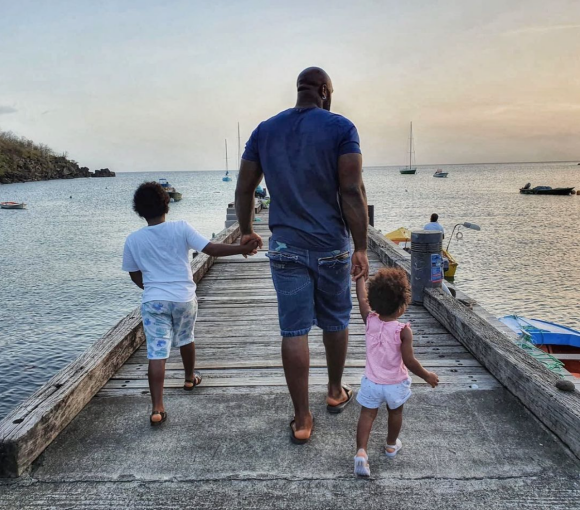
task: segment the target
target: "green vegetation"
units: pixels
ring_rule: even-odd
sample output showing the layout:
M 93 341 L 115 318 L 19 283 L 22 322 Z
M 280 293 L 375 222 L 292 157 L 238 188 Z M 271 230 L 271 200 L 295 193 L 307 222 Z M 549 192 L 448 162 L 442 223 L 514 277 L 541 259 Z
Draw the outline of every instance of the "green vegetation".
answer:
M 37 143 L 24 137 L 20 137 L 10 132 L 0 131 L 0 183 L 5 184 L 15 182 L 22 182 L 61 178 L 88 177 L 89 173 L 88 168 L 80 168 L 76 162 L 68 159 L 66 153 L 59 155 L 46 145 Z

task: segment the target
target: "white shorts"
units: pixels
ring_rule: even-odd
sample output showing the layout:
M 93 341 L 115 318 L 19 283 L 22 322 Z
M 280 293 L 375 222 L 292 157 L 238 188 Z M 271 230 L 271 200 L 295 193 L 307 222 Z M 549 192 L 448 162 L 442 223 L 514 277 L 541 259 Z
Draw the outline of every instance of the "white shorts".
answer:
M 371 381 L 364 375 L 361 380 L 361 387 L 357 395 L 357 402 L 366 408 L 375 409 L 379 408 L 385 402 L 389 409 L 396 409 L 405 403 L 411 395 L 411 377 L 401 383 L 393 384 L 378 384 Z

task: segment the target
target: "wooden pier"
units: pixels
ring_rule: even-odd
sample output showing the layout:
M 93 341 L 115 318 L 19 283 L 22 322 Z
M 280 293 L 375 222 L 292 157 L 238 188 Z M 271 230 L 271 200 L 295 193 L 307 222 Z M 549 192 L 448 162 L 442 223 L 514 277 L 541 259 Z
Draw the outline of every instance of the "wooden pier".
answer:
M 564 393 L 554 388 L 555 376 L 513 344 L 503 329 L 464 295 L 456 301 L 437 291 L 430 291 L 423 306 L 411 306 L 402 320 L 411 320 L 417 358 L 440 376 L 440 386 L 434 390 L 414 376 L 413 396 L 406 406 L 402 452 L 393 461 L 380 454 L 386 433 L 386 414 L 381 412 L 369 445 L 372 480 L 357 480 L 352 474 L 358 404 L 351 405 L 342 415 L 332 416 L 325 412 L 326 364 L 320 329 L 313 328 L 310 337 L 311 358 L 310 389 L 316 428 L 311 443 L 299 448 L 288 441 L 292 409 L 281 364 L 276 298 L 265 253 L 262 249 L 257 256 L 246 259 L 240 256 L 216 260 L 201 254 L 192 265 L 198 285 L 199 310 L 196 333 L 197 368 L 203 372 L 203 384 L 190 393 L 182 391 L 183 375 L 178 349 L 173 351 L 166 367 L 166 425 L 150 428 L 146 352 L 138 313 L 131 314 L 74 364 L 66 368 L 0 423 L 0 471 L 5 476 L 23 475 L 18 479 L 0 481 L 0 508 L 447 508 L 580 508 L 580 400 L 578 392 Z M 364 326 L 355 305 L 350 328 L 349 349 L 344 381 L 358 388 L 365 362 Z M 409 269 L 409 256 L 373 230 L 369 233 L 371 273 L 386 263 Z M 256 216 L 255 230 L 268 240 L 267 211 Z M 220 234 L 219 240 L 235 243 L 240 234 L 236 224 Z

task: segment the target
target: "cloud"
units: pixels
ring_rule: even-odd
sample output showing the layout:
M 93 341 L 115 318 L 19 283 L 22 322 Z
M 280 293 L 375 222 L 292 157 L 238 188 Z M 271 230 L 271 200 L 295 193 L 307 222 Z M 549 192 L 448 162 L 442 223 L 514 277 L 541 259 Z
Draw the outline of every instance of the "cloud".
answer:
M 504 35 L 515 35 L 526 34 L 543 33 L 556 31 L 569 30 L 576 30 L 580 29 L 580 24 L 566 24 L 564 25 L 538 26 L 525 27 L 518 29 L 508 31 L 504 32 Z
M 4 106 L 0 105 L 0 115 L 14 113 L 18 111 L 16 108 L 9 106 Z

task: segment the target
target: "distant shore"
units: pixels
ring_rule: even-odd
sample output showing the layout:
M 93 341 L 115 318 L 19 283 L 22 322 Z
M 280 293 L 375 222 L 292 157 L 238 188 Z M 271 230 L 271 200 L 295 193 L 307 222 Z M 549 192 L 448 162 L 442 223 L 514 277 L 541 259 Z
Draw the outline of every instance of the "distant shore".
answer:
M 45 145 L 36 143 L 23 137 L 19 137 L 11 133 L 0 132 L 0 184 L 6 184 L 61 179 L 69 179 L 85 177 L 115 177 L 116 173 L 107 168 L 96 170 L 92 173 L 88 167 L 82 167 L 75 161 L 68 158 L 66 153 L 58 155 Z

